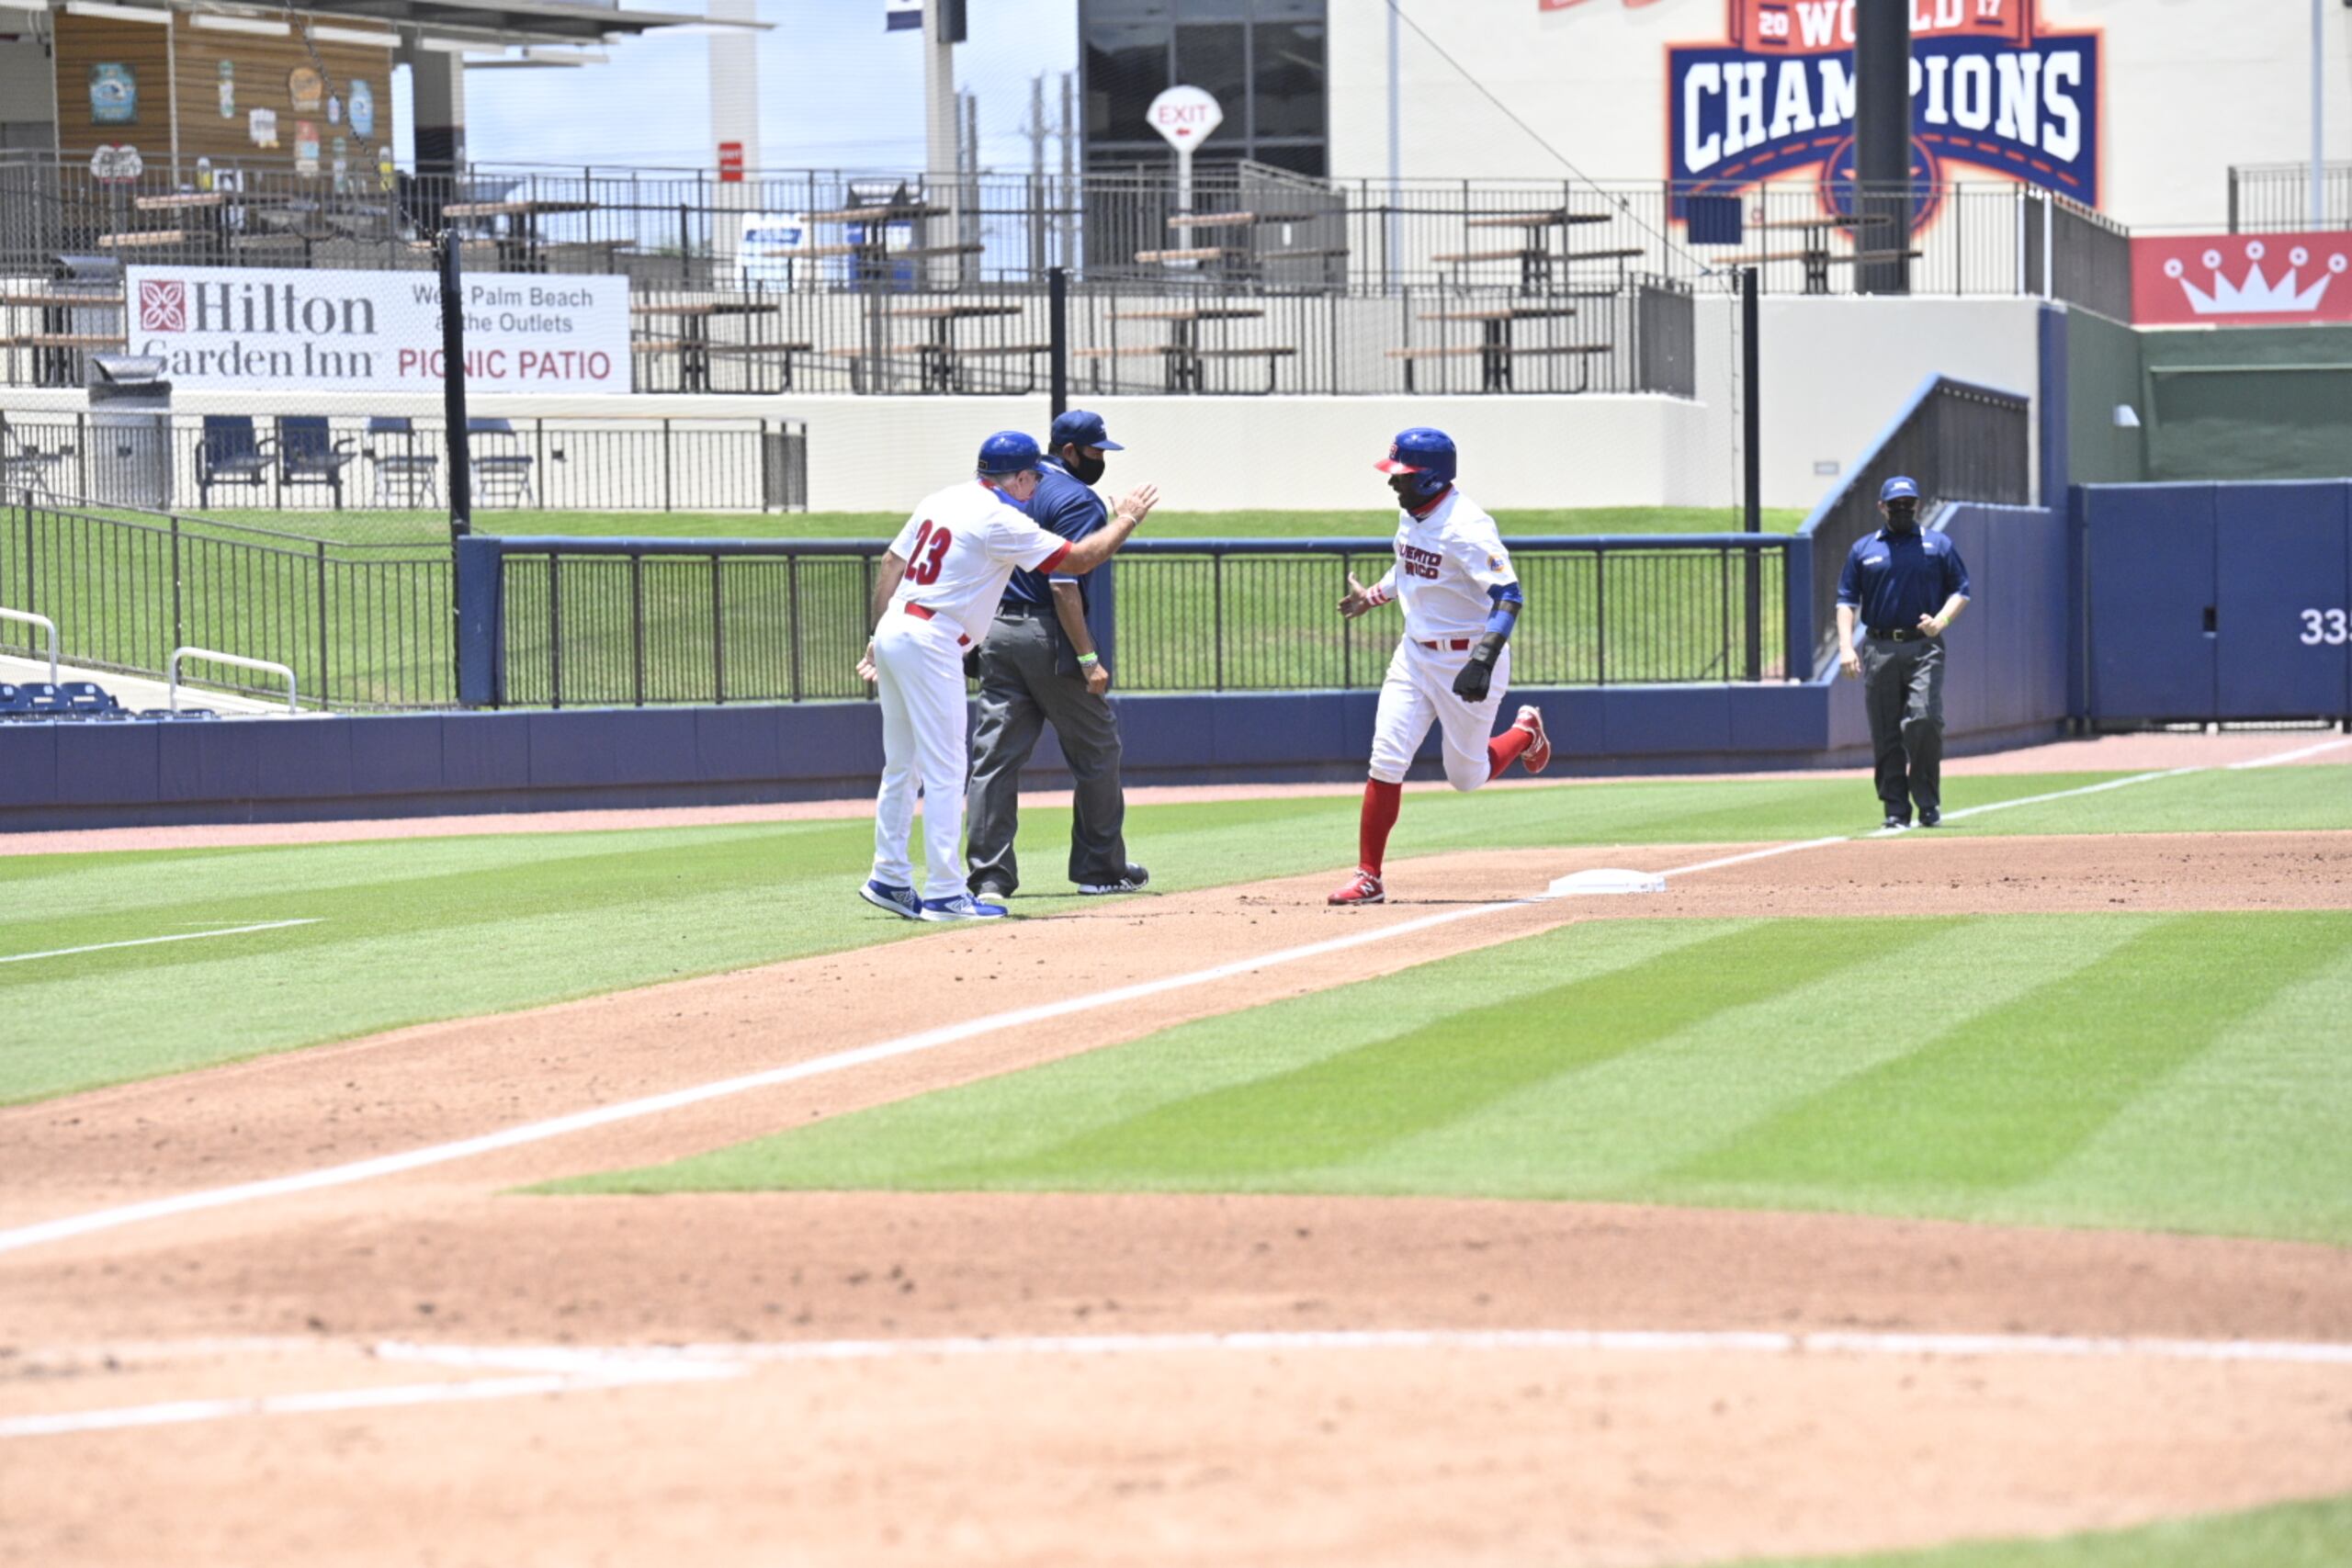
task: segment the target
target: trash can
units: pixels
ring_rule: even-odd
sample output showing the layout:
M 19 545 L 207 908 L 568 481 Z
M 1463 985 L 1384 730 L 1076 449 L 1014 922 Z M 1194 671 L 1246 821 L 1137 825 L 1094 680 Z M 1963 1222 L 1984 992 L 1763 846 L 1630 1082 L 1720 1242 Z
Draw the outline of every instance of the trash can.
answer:
M 761 434 L 761 502 L 763 510 L 790 511 L 806 509 L 808 504 L 807 439 L 805 423 L 785 430 L 763 428 Z
M 97 353 L 88 355 L 85 385 L 90 412 L 89 463 L 90 501 L 157 511 L 168 510 L 172 504 L 174 470 L 170 413 L 172 384 L 163 376 L 167 363 L 162 356 Z

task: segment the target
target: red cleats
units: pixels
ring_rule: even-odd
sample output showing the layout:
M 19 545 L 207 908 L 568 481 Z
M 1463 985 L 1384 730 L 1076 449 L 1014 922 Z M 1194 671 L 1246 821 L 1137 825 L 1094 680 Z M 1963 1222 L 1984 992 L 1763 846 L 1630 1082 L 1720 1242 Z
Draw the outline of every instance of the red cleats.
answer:
M 1539 774 L 1548 766 L 1553 755 L 1553 748 L 1544 728 L 1541 711 L 1533 705 L 1524 705 L 1520 708 L 1513 727 L 1530 731 L 1532 739 L 1521 757 L 1522 764 L 1529 774 Z
M 1385 892 L 1380 876 L 1360 868 L 1347 884 L 1329 897 L 1328 903 L 1333 906 L 1351 906 L 1385 903 Z

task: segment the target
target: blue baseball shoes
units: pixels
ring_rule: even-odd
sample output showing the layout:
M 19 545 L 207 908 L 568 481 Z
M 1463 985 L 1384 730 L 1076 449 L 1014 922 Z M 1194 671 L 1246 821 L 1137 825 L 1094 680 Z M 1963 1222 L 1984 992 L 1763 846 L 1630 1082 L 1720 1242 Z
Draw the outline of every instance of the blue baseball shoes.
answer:
M 919 915 L 913 917 L 928 921 L 942 922 L 970 919 L 989 919 L 1005 918 L 1008 912 L 1003 906 L 980 902 L 967 894 L 944 898 L 921 900 Z
M 876 880 L 870 880 L 859 889 L 859 897 L 868 903 L 909 919 L 923 919 L 923 906 L 912 886 L 893 886 Z

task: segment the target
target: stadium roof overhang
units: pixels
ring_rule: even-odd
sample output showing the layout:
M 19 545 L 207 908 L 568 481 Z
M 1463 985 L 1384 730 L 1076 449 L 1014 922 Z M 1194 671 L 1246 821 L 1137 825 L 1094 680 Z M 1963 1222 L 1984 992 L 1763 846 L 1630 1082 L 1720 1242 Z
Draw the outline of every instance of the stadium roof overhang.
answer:
M 292 11 L 313 17 L 378 24 L 398 35 L 402 44 L 457 52 L 462 50 L 499 51 L 514 45 L 593 45 L 655 31 L 768 31 L 771 25 L 754 21 L 722 20 L 692 14 L 632 10 L 586 0 L 299 0 L 291 6 L 209 0 L 113 0 L 107 11 L 178 12 L 280 17 Z M 0 10 L 15 13 L 65 9 L 73 0 L 0 0 Z

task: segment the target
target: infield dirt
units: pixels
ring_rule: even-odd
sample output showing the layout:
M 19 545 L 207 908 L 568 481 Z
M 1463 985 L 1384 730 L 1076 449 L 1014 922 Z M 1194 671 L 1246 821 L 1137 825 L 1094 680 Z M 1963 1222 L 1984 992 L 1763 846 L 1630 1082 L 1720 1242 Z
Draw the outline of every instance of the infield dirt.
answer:
M 165 1539 L 176 1562 L 1666 1562 L 2080 1529 L 2352 1489 L 2352 1366 L 1426 1348 L 947 1357 L 762 1366 L 728 1382 L 6 1441 L 0 1562 L 150 1564 Z M 1139 1002 L 384 1180 L 135 1226 L 0 1258 L 0 1393 L 8 1415 L 414 1379 L 363 1353 L 373 1341 L 602 1345 L 1373 1327 L 1843 1328 L 2352 1341 L 2352 1252 L 2279 1243 L 1768 1213 L 1417 1200 L 832 1193 L 553 1199 L 498 1195 L 516 1183 L 673 1157 L 1580 919 L 1758 915 L 2352 908 L 2352 832 L 2149 838 L 1892 839 L 1822 847 L 1679 878 L 1663 897 L 1538 902 Z M 1443 903 L 1326 910 L 1324 876 L 1162 897 L 372 1039 L 0 1112 L 0 1224 L 328 1165 L 819 1055 L 933 1025 L 1409 920 Z M 1740 852 L 1740 846 L 1652 846 L 1439 857 L 1391 868 L 1399 899 L 1513 900 L 1592 864 L 1664 870 Z

